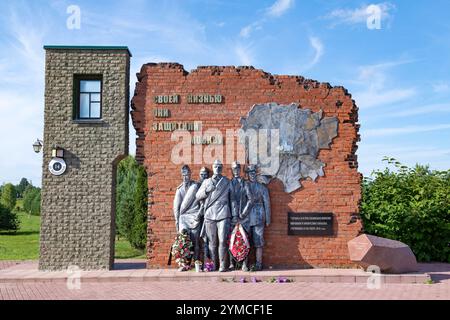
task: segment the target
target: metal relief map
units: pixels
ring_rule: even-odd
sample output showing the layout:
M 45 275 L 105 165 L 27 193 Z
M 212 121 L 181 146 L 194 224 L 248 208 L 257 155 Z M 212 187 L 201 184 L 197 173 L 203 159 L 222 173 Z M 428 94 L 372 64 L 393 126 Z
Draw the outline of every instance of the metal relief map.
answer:
M 319 149 L 329 149 L 331 142 L 337 136 L 338 122 L 337 117 L 323 117 L 323 111 L 313 112 L 308 109 L 300 109 L 298 104 L 280 105 L 276 103 L 255 104 L 246 117 L 241 118 L 240 142 L 244 144 L 248 156 L 250 149 L 251 143 L 247 137 L 250 131 L 261 132 L 261 128 L 267 130 L 262 132 L 274 132 L 270 129 L 278 129 L 279 141 L 276 146 L 270 146 L 272 140 L 267 138 L 267 155 L 275 147 L 279 156 L 277 161 L 272 161 L 269 168 L 266 163 L 262 163 L 259 156 L 248 160 L 252 163 L 256 162 L 261 169 L 261 181 L 267 183 L 273 178 L 277 178 L 283 182 L 285 191 L 289 193 L 301 188 L 300 179 L 311 178 L 314 182 L 318 176 L 323 176 L 325 164 L 318 159 Z

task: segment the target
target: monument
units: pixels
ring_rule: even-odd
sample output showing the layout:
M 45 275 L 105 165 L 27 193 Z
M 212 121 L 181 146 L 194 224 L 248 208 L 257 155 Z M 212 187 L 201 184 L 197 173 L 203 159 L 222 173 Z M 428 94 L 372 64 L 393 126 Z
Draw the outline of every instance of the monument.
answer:
M 148 268 L 167 268 L 169 250 L 178 232 L 189 233 L 194 242 L 193 261 L 203 255 L 217 260 L 217 269 L 225 272 L 229 267 L 228 239 L 232 226 L 239 222 L 250 236 L 255 251 L 250 258 L 258 269 L 270 267 L 358 266 L 349 256 L 346 243 L 358 236 L 362 228 L 359 213 L 361 175 L 357 172 L 358 109 L 346 89 L 296 76 L 274 75 L 249 67 L 199 67 L 189 73 L 178 63 L 150 63 L 142 66 L 131 104 L 133 125 L 137 133 L 136 158 L 147 169 L 149 189 L 147 263 Z M 40 270 L 60 270 L 75 265 L 82 269 L 109 269 L 113 266 L 115 229 L 115 184 L 116 166 L 128 153 L 129 78 L 130 52 L 126 47 L 45 46 L 46 59 L 45 111 Z M 192 172 L 200 172 L 199 181 L 192 181 Z M 212 168 L 212 176 L 208 177 L 207 167 Z M 247 177 L 239 175 L 246 167 Z M 249 266 L 243 262 L 244 271 Z
M 147 248 L 148 268 L 167 268 L 167 251 L 176 236 L 171 202 L 180 183 L 179 170 L 185 164 L 195 173 L 202 167 L 213 167 L 213 177 L 205 180 L 197 193 L 197 199 L 204 202 L 204 221 L 209 255 L 213 258 L 219 257 L 219 270 L 227 269 L 228 253 L 215 235 L 227 233 L 230 226 L 250 215 L 259 216 L 251 231 L 247 225 L 248 233 L 254 233 L 253 247 L 259 247 L 252 258 L 260 268 L 275 267 L 357 267 L 356 263 L 350 260 L 346 243 L 359 235 L 362 228 L 359 213 L 361 175 L 357 172 L 358 109 L 347 90 L 297 76 L 274 75 L 249 67 L 199 67 L 189 73 L 178 63 L 149 63 L 142 66 L 132 101 L 132 120 L 138 136 L 136 143 L 136 157 L 147 169 L 149 190 L 149 228 Z M 236 190 L 240 184 L 235 161 L 250 169 L 248 182 L 258 186 L 239 203 Z M 219 186 L 221 193 L 219 201 L 214 201 L 214 184 Z M 253 210 L 248 203 L 254 193 L 258 194 Z M 259 173 L 255 176 L 251 164 L 257 165 Z M 262 223 L 265 218 L 263 236 L 259 239 Z M 267 202 L 261 190 L 267 190 Z

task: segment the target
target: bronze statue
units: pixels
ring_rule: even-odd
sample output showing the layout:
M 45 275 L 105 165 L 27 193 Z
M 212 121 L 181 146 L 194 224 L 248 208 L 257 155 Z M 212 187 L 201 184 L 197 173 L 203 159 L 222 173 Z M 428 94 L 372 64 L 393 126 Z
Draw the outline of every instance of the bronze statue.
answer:
M 240 214 L 245 206 L 246 198 L 244 194 L 244 189 L 245 183 L 244 179 L 240 176 L 241 172 L 241 166 L 238 161 L 233 162 L 231 167 L 232 169 L 233 177 L 231 180 L 231 197 L 234 201 L 232 203 L 232 218 L 230 228 L 230 234 L 238 222 Z M 230 262 L 229 269 L 234 269 L 234 258 L 230 252 L 229 256 Z M 249 271 L 245 260 L 242 267 L 243 271 Z
M 202 226 L 200 234 L 200 238 L 202 239 L 203 243 L 203 266 L 204 266 L 207 259 L 210 258 L 208 244 L 208 242 L 205 230 L 203 221 L 204 211 L 204 200 L 200 200 L 200 205 L 199 214 L 197 217 L 198 221 L 200 222 Z M 209 178 L 209 172 L 208 168 L 204 167 L 203 166 L 200 170 L 199 179 L 199 184 L 200 186 L 203 182 L 203 181 Z
M 200 203 L 195 197 L 200 185 L 191 179 L 191 171 L 188 165 L 184 165 L 181 170 L 183 181 L 183 183 L 177 187 L 173 205 L 173 210 L 176 224 L 177 232 L 188 232 L 194 248 L 194 260 L 198 260 L 200 251 L 200 243 L 199 243 L 201 224 L 198 216 L 200 212 Z M 187 269 L 182 267 L 180 271 L 184 271 Z
M 257 181 L 257 169 L 256 165 L 249 165 L 247 169 L 248 179 L 245 184 L 245 194 L 247 198 L 247 202 L 240 216 L 241 224 L 250 236 L 252 244 L 256 250 L 256 271 L 262 270 L 262 261 L 264 242 L 264 227 L 270 225 L 271 219 L 270 199 L 267 187 Z M 247 258 L 243 264 L 247 265 Z
M 215 160 L 213 164 L 213 176 L 203 181 L 196 195 L 197 201 L 204 200 L 204 226 L 209 248 L 209 253 L 214 264 L 214 268 L 216 268 L 217 252 L 218 250 L 219 264 L 219 271 L 222 272 L 226 271 L 227 242 L 227 238 L 229 230 L 231 215 L 231 207 L 232 199 L 230 199 L 231 191 L 229 179 L 222 175 L 223 165 L 219 160 Z

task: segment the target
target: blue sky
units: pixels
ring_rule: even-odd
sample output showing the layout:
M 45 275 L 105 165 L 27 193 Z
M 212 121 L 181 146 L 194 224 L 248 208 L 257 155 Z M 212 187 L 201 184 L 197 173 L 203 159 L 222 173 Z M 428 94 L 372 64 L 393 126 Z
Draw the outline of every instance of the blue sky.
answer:
M 167 61 L 182 63 L 188 71 L 199 65 L 252 65 L 274 74 L 297 74 L 333 85 L 341 85 L 347 88 L 360 108 L 361 140 L 358 152 L 360 172 L 368 176 L 372 170 L 385 166 L 381 160 L 385 155 L 394 157 L 409 166 L 417 163 L 428 164 L 434 169 L 448 169 L 450 165 L 450 19 L 450 1 L 396 1 L 380 2 L 313 0 L 294 0 L 235 1 L 229 0 L 144 1 L 140 0 L 116 1 L 72 1 L 1 0 L 0 5 L 0 157 L 0 183 L 9 182 L 17 183 L 21 177 L 27 177 L 40 186 L 42 154 L 34 154 L 31 144 L 43 135 L 44 67 L 44 44 L 88 45 L 127 45 L 133 54 L 131 90 L 134 90 L 135 74 L 143 63 Z M 67 8 L 71 5 L 79 6 L 81 14 L 80 29 L 67 29 Z M 366 7 L 376 4 L 381 16 L 381 29 L 370 29 L 367 24 L 368 13 Z M 130 153 L 134 153 L 134 132 L 130 133 Z

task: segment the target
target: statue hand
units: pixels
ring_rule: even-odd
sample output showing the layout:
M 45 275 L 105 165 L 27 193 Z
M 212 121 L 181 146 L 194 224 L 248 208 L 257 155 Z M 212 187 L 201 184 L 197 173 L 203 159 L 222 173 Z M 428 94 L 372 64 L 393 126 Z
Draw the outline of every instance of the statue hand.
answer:
M 213 183 L 209 183 L 206 188 L 205 191 L 208 193 L 214 191 L 216 188 L 214 184 Z
M 269 227 L 270 223 L 271 222 L 267 223 L 266 222 L 266 227 Z

